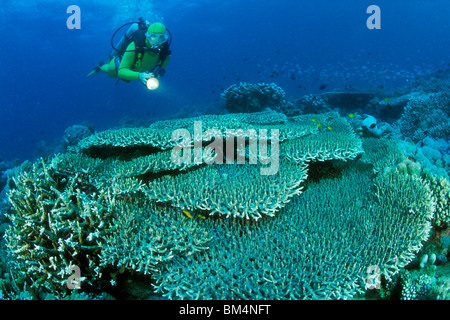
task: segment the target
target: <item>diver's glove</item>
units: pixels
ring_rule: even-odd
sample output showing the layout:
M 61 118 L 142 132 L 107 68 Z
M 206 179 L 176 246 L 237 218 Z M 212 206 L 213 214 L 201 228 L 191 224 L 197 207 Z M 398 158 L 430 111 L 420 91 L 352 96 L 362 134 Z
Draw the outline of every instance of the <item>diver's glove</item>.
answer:
M 141 72 L 139 75 L 139 79 L 143 85 L 146 85 L 148 79 L 153 78 L 155 77 L 153 73 L 147 72 Z
M 163 75 L 164 77 L 165 71 L 166 73 L 165 69 L 161 68 L 158 68 L 157 73 L 157 75 L 162 77 Z

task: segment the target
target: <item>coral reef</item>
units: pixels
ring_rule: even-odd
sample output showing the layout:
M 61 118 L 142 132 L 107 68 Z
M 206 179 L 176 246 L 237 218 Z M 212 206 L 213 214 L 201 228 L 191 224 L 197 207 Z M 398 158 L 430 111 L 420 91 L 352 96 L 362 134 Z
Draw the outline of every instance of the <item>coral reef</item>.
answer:
M 285 97 L 285 92 L 274 83 L 266 84 L 268 83 L 259 83 L 255 84 L 249 83 L 241 83 L 238 85 L 233 85 L 226 89 L 221 95 L 226 104 L 225 107 L 229 112 L 234 113 L 259 112 L 267 108 L 270 108 L 277 111 L 281 111 L 287 103 Z
M 157 266 L 179 256 L 190 256 L 196 252 L 206 250 L 208 243 L 211 239 L 206 230 L 200 225 L 198 220 L 189 218 L 182 214 L 181 210 L 177 212 L 166 207 L 159 207 L 153 202 L 139 200 L 135 202 L 130 199 L 119 204 L 113 223 L 112 231 L 105 238 L 101 254 L 101 265 L 105 266 L 112 265 L 119 269 L 128 269 L 145 274 L 153 272 Z
M 381 138 L 382 139 L 374 138 L 362 138 L 362 146 L 365 151 L 361 159 L 364 162 L 369 163 L 373 165 L 373 169 L 375 173 L 382 172 L 386 169 L 394 167 L 398 165 L 407 158 L 398 146 L 398 141 Z
M 258 220 L 263 216 L 272 216 L 294 196 L 300 193 L 300 185 L 306 178 L 306 170 L 304 166 L 287 163 L 282 163 L 278 174 L 267 177 L 260 174 L 260 166 L 245 166 L 224 164 L 220 165 L 210 165 L 185 174 L 172 177 L 164 177 L 149 183 L 148 198 L 163 202 L 168 202 L 174 207 L 191 211 L 202 211 L 204 215 L 211 216 L 215 215 Z
M 420 269 L 409 270 L 404 269 L 399 272 L 390 283 L 388 283 L 385 289 L 381 290 L 383 298 L 387 299 L 406 300 L 450 300 L 450 284 L 448 278 L 450 270 L 448 264 L 440 266 L 433 265 L 432 262 Z
M 111 217 L 108 210 L 108 190 L 98 188 L 90 179 L 89 170 L 72 172 L 61 169 L 58 157 L 48 162 L 42 160 L 34 164 L 31 170 L 20 173 L 14 181 L 15 186 L 8 192 L 8 197 L 15 211 L 8 214 L 12 226 L 6 231 L 5 238 L 9 252 L 14 261 L 11 265 L 11 270 L 18 285 L 38 290 L 47 290 L 51 292 L 64 292 L 68 290 L 65 284 L 72 271 L 72 265 L 84 265 L 87 283 L 99 285 L 98 277 L 101 273 L 98 262 L 98 255 L 103 238 L 108 232 Z
M 160 150 L 166 150 L 173 147 L 173 142 L 170 141 L 171 131 L 161 129 L 157 130 L 149 128 L 121 128 L 121 129 L 102 131 L 83 140 L 76 146 L 82 149 L 84 149 L 83 152 L 91 156 L 100 158 L 105 157 L 110 157 L 123 154 L 129 154 L 133 157 L 138 157 L 146 154 L 155 153 Z M 132 154 L 137 153 L 136 156 Z
M 74 125 L 70 127 L 67 128 L 64 133 L 62 140 L 62 146 L 63 150 L 67 150 L 68 147 L 78 144 L 78 142 L 94 133 L 93 127 L 88 125 L 82 124 L 78 125 Z
M 5 186 L 7 181 L 6 172 L 6 171 L 8 168 L 7 164 L 0 159 L 0 192 L 2 191 Z
M 371 167 L 346 169 L 341 179 L 325 179 L 315 184 L 309 184 L 307 190 L 284 207 L 276 218 L 257 225 L 244 223 L 236 220 L 206 221 L 207 231 L 215 238 L 208 250 L 184 259 L 176 259 L 156 276 L 156 291 L 171 299 L 346 299 L 363 290 L 367 267 L 374 265 L 380 266 L 388 278 L 410 261 L 421 245 L 421 241 L 427 238 L 430 227 L 428 219 L 433 210 L 426 185 L 414 176 L 394 174 L 380 176 L 374 183 L 378 191 L 375 198 L 370 197 L 371 181 Z M 405 204 L 412 206 L 408 212 Z
M 438 92 L 418 92 L 410 95 L 411 98 L 406 106 L 402 115 L 398 122 L 403 136 L 411 138 L 415 143 L 427 137 L 431 137 L 437 139 L 450 136 L 450 108 L 450 87 L 445 90 Z
M 348 160 L 353 159 L 363 152 L 361 141 L 356 135 L 347 121 L 335 112 L 331 112 L 315 115 L 304 115 L 291 117 L 292 127 L 301 127 L 294 131 L 302 135 L 300 139 L 290 139 L 283 145 L 282 152 L 287 158 L 298 163 L 302 163 L 312 161 L 324 161 L 334 159 Z
M 364 292 L 368 267 L 377 265 L 385 279 L 390 279 L 412 260 L 429 236 L 439 203 L 446 204 L 446 183 L 424 176 L 420 166 L 409 160 L 397 142 L 393 140 L 358 137 L 347 120 L 335 112 L 288 117 L 276 111 L 264 111 L 258 113 L 214 115 L 159 121 L 145 128 L 125 128 L 101 132 L 88 136 L 66 152 L 24 167 L 12 179 L 8 194 L 11 207 L 7 214 L 11 224 L 5 234 L 10 272 L 16 287 L 40 297 L 50 294 L 59 298 L 72 296 L 69 279 L 75 266 L 81 269 L 81 290 L 89 295 L 124 289 L 123 275 L 140 275 L 153 284 L 155 293 L 166 298 L 187 299 L 347 299 Z M 173 163 L 170 150 L 180 142 L 171 136 L 175 129 L 184 129 L 195 138 L 185 146 L 205 153 L 212 138 L 209 130 L 241 129 L 242 145 L 233 145 L 232 153 L 243 155 L 244 163 Z M 262 175 L 260 169 L 267 164 L 248 161 L 254 156 L 250 131 L 263 130 L 279 130 L 279 138 L 269 137 L 268 144 L 279 142 L 279 170 L 274 175 Z M 441 206 L 439 220 L 446 216 L 448 207 Z M 194 121 L 203 123 L 199 133 L 194 128 Z M 195 146 L 195 139 L 200 139 L 200 146 Z
M 428 176 L 426 179 L 429 185 L 433 195 L 434 200 L 436 204 L 435 213 L 433 223 L 438 226 L 445 224 L 450 225 L 450 184 L 449 180 L 441 176 L 436 176 Z

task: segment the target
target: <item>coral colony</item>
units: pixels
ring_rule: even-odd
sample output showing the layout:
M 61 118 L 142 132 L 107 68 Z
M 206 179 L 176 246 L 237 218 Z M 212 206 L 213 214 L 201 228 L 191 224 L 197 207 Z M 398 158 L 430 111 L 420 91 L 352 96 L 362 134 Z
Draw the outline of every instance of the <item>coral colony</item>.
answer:
M 223 134 L 219 129 L 207 129 L 203 137 L 202 125 L 202 121 L 194 121 L 194 162 L 200 165 L 203 161 L 208 164 L 214 163 L 219 164 L 223 164 L 224 160 L 224 150 L 226 150 L 226 164 L 234 164 L 234 155 L 236 149 L 237 158 L 237 164 L 245 164 L 246 158 L 246 140 L 248 140 L 248 152 L 249 164 L 257 164 L 258 158 L 258 148 L 259 150 L 259 159 L 262 164 L 271 164 L 266 168 L 261 166 L 260 171 L 262 175 L 272 175 L 278 173 L 279 161 L 279 133 L 278 129 L 271 129 L 270 147 L 271 146 L 270 156 L 268 156 L 268 138 L 267 129 L 259 129 L 259 136 L 255 129 L 247 129 L 245 132 L 241 129 L 226 129 L 226 144 L 224 149 Z M 181 138 L 180 143 L 174 147 L 171 155 L 173 162 L 177 164 L 184 163 L 189 164 L 192 158 L 191 151 L 191 137 L 190 132 L 186 129 L 176 129 L 172 135 L 172 140 L 177 141 Z M 202 142 L 206 141 L 210 141 L 214 139 L 205 149 L 205 154 L 202 154 L 203 150 Z M 234 143 L 236 137 L 236 148 Z
M 222 94 L 233 113 L 157 121 L 147 127 L 125 128 L 104 131 L 89 135 L 76 143 L 68 143 L 63 153 L 20 166 L 8 182 L 10 208 L 7 215 L 11 223 L 5 234 L 9 263 L 8 268 L 16 290 L 26 290 L 35 298 L 47 295 L 63 299 L 77 291 L 93 295 L 105 292 L 123 292 L 128 280 L 145 282 L 146 298 L 152 295 L 169 299 L 351 299 L 373 289 L 389 294 L 389 287 L 381 288 L 381 276 L 392 286 L 403 283 L 403 298 L 415 298 L 430 291 L 430 277 L 406 272 L 405 266 L 415 262 L 423 269 L 446 258 L 446 254 L 425 253 L 416 258 L 433 229 L 450 223 L 449 201 L 450 183 L 445 171 L 445 153 L 431 147 L 448 132 L 448 121 L 434 122 L 417 115 L 414 111 L 448 113 L 448 95 L 437 93 L 422 97 L 418 93 L 397 101 L 368 102 L 381 108 L 388 103 L 404 105 L 405 111 L 399 119 L 399 129 L 416 142 L 429 132 L 433 135 L 422 140 L 423 147 L 396 138 L 387 126 L 355 111 L 343 116 L 331 108 L 332 96 L 302 99 L 303 106 L 286 102 L 283 92 L 273 84 L 239 84 L 231 87 Z M 449 235 L 441 234 L 441 246 L 449 246 Z M 436 159 L 434 163 L 425 161 L 430 153 Z M 437 105 L 432 111 L 425 107 L 430 103 Z M 303 112 L 312 106 L 316 113 Z M 412 129 L 421 122 L 422 130 Z M 445 297 L 448 293 L 444 290 L 438 294 Z

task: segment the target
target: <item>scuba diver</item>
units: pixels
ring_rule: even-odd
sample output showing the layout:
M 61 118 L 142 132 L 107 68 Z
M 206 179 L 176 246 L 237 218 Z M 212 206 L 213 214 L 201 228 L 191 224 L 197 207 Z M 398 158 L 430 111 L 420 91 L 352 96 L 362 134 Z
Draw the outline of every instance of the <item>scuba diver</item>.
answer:
M 159 83 L 157 78 L 164 75 L 167 66 L 169 62 L 171 53 L 170 48 L 171 36 L 170 32 L 162 23 L 158 22 L 150 24 L 139 17 L 139 22 L 132 22 L 124 24 L 116 30 L 111 39 L 112 52 L 111 50 L 108 64 L 100 63 L 86 76 L 89 77 L 97 73 L 104 72 L 110 77 L 127 82 L 134 80 L 138 80 L 150 89 L 156 89 Z M 114 36 L 122 27 L 132 24 L 116 46 L 113 44 Z

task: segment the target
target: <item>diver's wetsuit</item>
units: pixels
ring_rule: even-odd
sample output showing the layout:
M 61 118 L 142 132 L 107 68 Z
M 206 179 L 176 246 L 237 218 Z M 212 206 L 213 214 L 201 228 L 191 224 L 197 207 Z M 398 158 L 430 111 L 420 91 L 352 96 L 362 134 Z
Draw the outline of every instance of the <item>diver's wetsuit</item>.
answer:
M 137 58 L 135 62 L 136 53 L 135 52 L 135 43 L 131 42 L 128 46 L 120 62 L 120 64 L 116 65 L 117 62 L 115 57 L 108 63 L 100 67 L 100 71 L 107 73 L 109 77 L 115 78 L 119 78 L 126 81 L 135 80 L 139 80 L 139 73 L 147 71 L 152 72 L 157 65 L 159 61 L 159 53 L 154 53 L 150 51 L 144 51 L 142 59 Z M 162 62 L 160 68 L 165 70 L 170 60 L 170 54 Z M 147 46 L 148 44 L 147 40 L 146 42 Z

